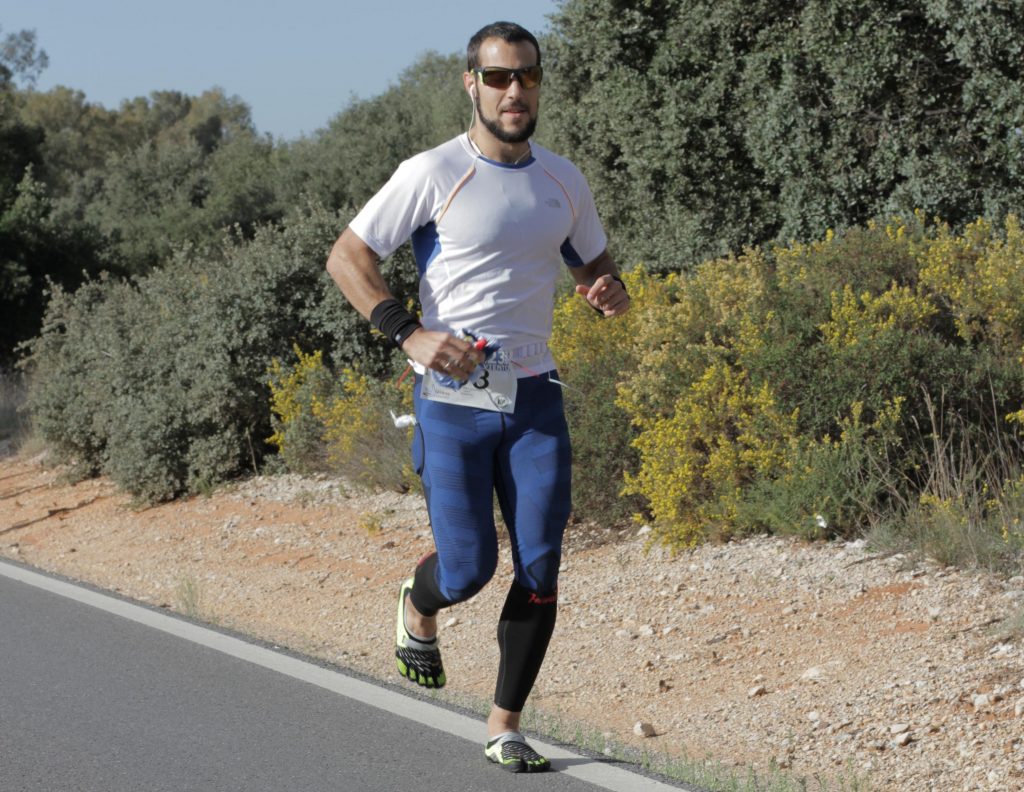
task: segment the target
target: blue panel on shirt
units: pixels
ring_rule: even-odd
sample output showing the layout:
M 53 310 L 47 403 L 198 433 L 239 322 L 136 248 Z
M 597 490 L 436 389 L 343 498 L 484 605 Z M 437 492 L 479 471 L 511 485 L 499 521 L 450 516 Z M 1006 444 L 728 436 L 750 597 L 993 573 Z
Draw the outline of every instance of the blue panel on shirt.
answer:
M 560 248 L 560 252 L 564 261 L 568 266 L 573 267 L 583 266 L 585 263 L 581 258 L 577 251 L 572 246 L 569 239 L 567 237 Z
M 440 242 L 435 223 L 431 222 L 414 230 L 411 239 L 419 273 L 422 276 L 430 263 L 434 260 L 440 251 Z

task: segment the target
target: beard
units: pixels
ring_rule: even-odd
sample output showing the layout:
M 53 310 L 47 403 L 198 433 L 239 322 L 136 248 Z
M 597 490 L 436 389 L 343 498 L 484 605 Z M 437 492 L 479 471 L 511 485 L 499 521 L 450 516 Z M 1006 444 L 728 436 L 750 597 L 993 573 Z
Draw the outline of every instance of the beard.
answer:
M 477 117 L 486 129 L 496 138 L 502 142 L 513 144 L 525 142 L 533 135 L 537 124 L 537 116 L 532 116 L 525 127 L 520 130 L 509 131 L 500 126 L 499 121 L 488 117 L 483 113 L 478 95 L 476 95 L 474 101 Z

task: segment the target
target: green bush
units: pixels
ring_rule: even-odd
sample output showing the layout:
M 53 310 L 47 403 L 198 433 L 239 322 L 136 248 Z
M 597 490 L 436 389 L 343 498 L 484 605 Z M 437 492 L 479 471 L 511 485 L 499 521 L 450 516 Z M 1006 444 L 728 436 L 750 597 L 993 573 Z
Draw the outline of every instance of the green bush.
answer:
M 73 294 L 54 288 L 41 335 L 29 344 L 26 365 L 31 373 L 29 404 L 41 436 L 52 445 L 57 459 L 71 464 L 80 476 L 106 472 L 122 487 L 144 500 L 160 500 L 200 488 L 257 467 L 268 450 L 263 440 L 271 434 L 266 373 L 273 359 L 285 356 L 294 344 L 328 349 L 341 362 L 358 359 L 369 368 L 390 366 L 390 353 L 370 335 L 369 325 L 346 306 L 323 268 L 328 249 L 344 223 L 340 216 L 312 207 L 282 229 L 264 228 L 248 243 L 226 246 L 222 256 L 209 262 L 192 260 L 184 253 L 169 267 L 128 283 L 105 278 L 90 281 Z
M 1024 11 L 1020 3 L 909 0 L 799 0 L 783 3 L 760 0 L 668 0 L 628 4 L 613 0 L 567 0 L 554 13 L 544 56 L 552 77 L 544 87 L 544 129 L 555 150 L 571 158 L 589 178 L 618 261 L 644 261 L 652 271 L 679 271 L 746 246 L 815 239 L 827 228 L 854 228 L 875 217 L 921 209 L 959 226 L 982 214 L 994 221 L 1019 208 L 1024 197 Z

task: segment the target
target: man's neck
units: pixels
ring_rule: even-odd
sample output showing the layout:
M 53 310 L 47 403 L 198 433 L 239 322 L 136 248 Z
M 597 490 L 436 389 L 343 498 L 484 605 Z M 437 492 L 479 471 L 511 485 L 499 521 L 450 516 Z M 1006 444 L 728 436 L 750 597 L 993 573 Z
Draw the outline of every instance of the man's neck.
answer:
M 478 125 L 474 125 L 468 132 L 469 139 L 478 152 L 487 159 L 507 164 L 518 164 L 528 158 L 531 149 L 528 140 L 521 143 L 506 143 L 499 140 L 485 131 Z

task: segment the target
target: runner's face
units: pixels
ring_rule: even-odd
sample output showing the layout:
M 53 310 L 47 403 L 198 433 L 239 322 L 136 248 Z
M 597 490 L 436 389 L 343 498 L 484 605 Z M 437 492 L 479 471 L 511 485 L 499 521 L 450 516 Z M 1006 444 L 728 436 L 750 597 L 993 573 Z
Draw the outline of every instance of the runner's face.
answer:
M 540 86 L 525 90 L 518 80 L 512 80 L 508 88 L 503 90 L 489 87 L 470 72 L 474 86 L 475 96 L 474 102 L 478 118 L 486 129 L 499 140 L 505 143 L 521 143 L 529 139 L 535 130 L 538 114 Z M 514 69 L 536 65 L 538 59 L 536 49 L 528 42 L 509 43 L 497 38 L 488 38 L 482 44 L 479 51 L 479 63 L 481 67 L 500 67 Z

